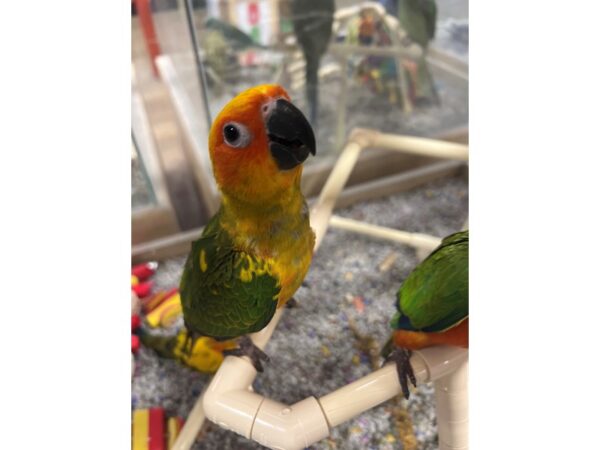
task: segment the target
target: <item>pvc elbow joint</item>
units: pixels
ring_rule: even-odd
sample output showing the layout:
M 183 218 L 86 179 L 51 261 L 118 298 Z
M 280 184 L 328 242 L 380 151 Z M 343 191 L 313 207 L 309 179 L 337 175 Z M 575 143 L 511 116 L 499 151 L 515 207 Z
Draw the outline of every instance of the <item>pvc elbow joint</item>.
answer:
M 414 351 L 411 362 L 415 371 L 422 365 L 427 369 L 427 377 L 422 381 L 434 381 L 452 373 L 458 369 L 468 358 L 468 350 L 462 348 L 443 345 L 445 346 L 436 346 Z
M 261 444 L 272 449 L 281 450 L 290 450 L 303 449 L 329 436 L 329 427 L 325 416 L 316 398 L 309 397 L 291 406 L 285 405 L 268 399 L 264 399 L 256 416 L 251 434 L 251 438 Z
M 256 375 L 256 371 L 249 362 L 244 359 L 235 357 L 226 357 L 204 395 L 203 406 L 207 418 L 223 428 L 234 431 L 244 436 L 272 449 L 289 450 L 303 449 L 329 435 L 329 428 L 327 420 L 316 398 L 310 397 L 290 406 L 276 402 L 250 391 L 249 387 Z

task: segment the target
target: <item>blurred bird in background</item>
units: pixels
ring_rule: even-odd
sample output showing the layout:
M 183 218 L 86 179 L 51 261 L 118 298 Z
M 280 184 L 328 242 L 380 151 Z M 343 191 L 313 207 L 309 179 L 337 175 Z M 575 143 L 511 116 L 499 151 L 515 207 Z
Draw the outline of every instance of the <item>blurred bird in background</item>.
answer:
M 317 127 L 318 103 L 318 71 L 321 58 L 326 51 L 331 37 L 335 4 L 335 0 L 291 0 L 292 21 L 295 35 L 304 55 L 306 63 L 306 96 L 309 107 L 309 116 L 312 126 Z
M 437 15 L 437 8 L 435 0 L 398 0 L 398 18 L 402 27 L 406 32 L 409 40 L 419 45 L 423 49 L 423 54 L 415 66 L 408 66 L 413 83 L 415 102 L 423 104 L 433 103 L 439 105 L 440 101 L 434 82 L 426 62 L 426 56 L 429 42 L 434 39 L 435 35 Z

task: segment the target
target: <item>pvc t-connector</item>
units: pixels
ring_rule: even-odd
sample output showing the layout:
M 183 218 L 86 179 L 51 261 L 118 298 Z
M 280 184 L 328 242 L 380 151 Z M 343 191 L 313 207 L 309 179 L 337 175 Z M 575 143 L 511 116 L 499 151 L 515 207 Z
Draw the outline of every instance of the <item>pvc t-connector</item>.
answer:
M 414 351 L 411 360 L 412 367 L 416 370 L 419 365 L 424 364 L 427 370 L 428 376 L 422 381 L 435 381 L 454 372 L 468 360 L 468 350 L 462 348 L 450 346 L 434 346 L 420 350 Z
M 435 396 L 440 450 L 464 450 L 468 449 L 468 376 L 468 364 L 465 359 L 457 370 L 435 381 Z

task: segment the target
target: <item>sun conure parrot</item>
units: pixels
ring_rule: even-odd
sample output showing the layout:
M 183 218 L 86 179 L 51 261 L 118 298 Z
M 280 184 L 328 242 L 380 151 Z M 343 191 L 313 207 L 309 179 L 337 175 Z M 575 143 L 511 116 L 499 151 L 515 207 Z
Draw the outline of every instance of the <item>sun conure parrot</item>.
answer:
M 409 359 L 412 351 L 431 346 L 443 344 L 468 348 L 468 230 L 455 233 L 443 239 L 442 243 L 423 261 L 414 269 L 404 281 L 397 294 L 397 312 L 391 322 L 394 333 L 382 351 L 386 358 L 395 360 L 399 378 L 404 396 L 409 399 L 408 378 L 416 387 L 416 380 Z
M 399 0 L 398 5 L 398 18 L 401 25 L 406 32 L 409 39 L 419 45 L 422 49 L 423 53 L 417 64 L 415 72 L 412 77 L 414 81 L 415 95 L 417 101 L 424 101 L 431 100 L 439 104 L 439 98 L 430 72 L 426 62 L 426 54 L 429 43 L 435 36 L 437 13 L 437 8 L 435 0 Z
M 331 37 L 333 20 L 335 9 L 335 0 L 292 0 L 291 5 L 292 20 L 295 37 L 304 54 L 306 65 L 305 69 L 306 81 L 306 96 L 309 107 L 309 114 L 312 125 L 316 125 L 318 109 L 318 71 L 321 58 L 326 51 Z
M 215 179 L 221 193 L 221 207 L 206 226 L 200 238 L 193 243 L 182 274 L 180 289 L 185 324 L 191 339 L 199 335 L 221 340 L 239 337 L 239 348 L 226 353 L 249 356 L 258 371 L 262 371 L 261 359 L 269 359 L 246 335 L 260 330 L 268 324 L 277 309 L 290 300 L 303 281 L 312 259 L 315 237 L 310 227 L 308 208 L 300 189 L 302 164 L 310 154 L 316 155 L 315 137 L 309 123 L 299 109 L 292 104 L 286 91 L 278 85 L 262 85 L 244 91 L 227 104 L 213 122 L 209 136 L 209 151 Z

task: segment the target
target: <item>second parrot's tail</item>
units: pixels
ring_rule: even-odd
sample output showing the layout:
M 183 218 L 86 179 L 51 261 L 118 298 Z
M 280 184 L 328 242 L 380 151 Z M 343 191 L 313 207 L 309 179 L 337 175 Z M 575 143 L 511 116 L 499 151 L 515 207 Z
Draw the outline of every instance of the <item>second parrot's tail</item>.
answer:
M 306 55 L 306 94 L 309 110 L 309 117 L 311 123 L 315 128 L 317 124 L 318 108 L 318 73 L 320 58 L 314 54 L 312 55 Z

